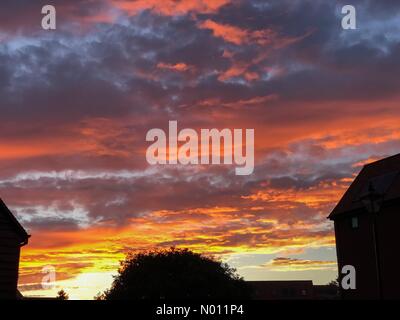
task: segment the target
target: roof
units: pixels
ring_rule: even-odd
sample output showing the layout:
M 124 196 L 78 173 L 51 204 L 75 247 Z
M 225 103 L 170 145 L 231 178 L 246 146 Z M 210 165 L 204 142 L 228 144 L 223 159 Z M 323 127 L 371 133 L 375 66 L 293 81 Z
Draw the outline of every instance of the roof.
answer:
M 17 220 L 12 213 L 8 208 L 1 198 L 0 199 L 0 214 L 4 215 L 10 222 L 12 225 L 16 233 L 20 236 L 22 244 L 23 246 L 27 243 L 30 236 L 22 226 Z
M 379 194 L 383 202 L 400 198 L 400 154 L 392 156 L 365 165 L 343 196 L 339 202 L 330 214 L 328 218 L 332 220 L 340 215 L 364 209 L 364 206 L 361 200 L 361 198 L 373 190 L 377 194 Z

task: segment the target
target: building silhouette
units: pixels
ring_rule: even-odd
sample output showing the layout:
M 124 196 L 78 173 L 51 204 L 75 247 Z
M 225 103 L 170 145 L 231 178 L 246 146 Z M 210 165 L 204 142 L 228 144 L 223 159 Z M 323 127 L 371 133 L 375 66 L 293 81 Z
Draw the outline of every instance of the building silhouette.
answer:
M 10 211 L 2 200 L 0 198 L 0 299 L 16 299 L 21 296 L 17 289 L 20 252 L 20 248 L 28 243 L 29 236 Z
M 354 266 L 356 273 L 356 289 L 341 290 L 342 299 L 400 299 L 400 273 L 399 269 L 400 263 L 399 251 L 400 213 L 400 154 L 365 165 L 359 174 L 329 216 L 334 221 L 339 275 L 344 265 Z

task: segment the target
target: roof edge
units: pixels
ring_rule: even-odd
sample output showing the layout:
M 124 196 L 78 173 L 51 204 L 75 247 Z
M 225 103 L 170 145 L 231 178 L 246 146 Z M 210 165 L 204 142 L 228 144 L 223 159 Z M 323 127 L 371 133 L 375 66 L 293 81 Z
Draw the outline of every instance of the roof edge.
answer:
M 383 161 L 387 161 L 389 159 L 397 157 L 400 157 L 400 153 L 398 153 L 384 158 L 382 158 L 378 160 L 373 161 L 369 163 L 363 165 L 365 166 L 362 167 L 367 167 L 378 163 Z
M 22 241 L 20 245 L 21 247 L 27 244 L 30 237 L 30 236 L 20 223 L 18 221 L 7 206 L 4 201 L 0 198 L 0 208 L 3 208 L 3 210 L 6 215 L 14 225 L 16 231 L 22 239 Z

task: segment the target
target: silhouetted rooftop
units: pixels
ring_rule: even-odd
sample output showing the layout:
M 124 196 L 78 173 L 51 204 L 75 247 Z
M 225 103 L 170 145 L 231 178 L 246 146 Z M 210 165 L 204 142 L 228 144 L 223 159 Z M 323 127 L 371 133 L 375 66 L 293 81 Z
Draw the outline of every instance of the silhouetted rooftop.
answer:
M 365 165 L 359 174 L 328 217 L 329 219 L 333 219 L 339 215 L 363 209 L 364 207 L 361 198 L 367 194 L 371 189 L 382 197 L 383 202 L 400 198 L 400 154 L 392 156 Z
M 12 225 L 17 234 L 21 237 L 21 243 L 25 243 L 29 240 L 28 239 L 30 236 L 25 230 L 5 204 L 1 198 L 0 201 L 0 215 L 3 215 Z

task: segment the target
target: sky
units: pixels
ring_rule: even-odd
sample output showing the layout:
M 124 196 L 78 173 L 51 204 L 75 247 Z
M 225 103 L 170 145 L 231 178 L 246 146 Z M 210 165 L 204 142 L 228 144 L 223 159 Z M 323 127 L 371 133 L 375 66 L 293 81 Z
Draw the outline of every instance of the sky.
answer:
M 21 253 L 19 288 L 26 296 L 54 296 L 62 287 L 74 299 L 90 299 L 110 286 L 119 264 L 128 252 L 176 246 L 215 256 L 229 263 L 247 280 L 312 280 L 316 284 L 327 283 L 337 277 L 335 242 L 332 223 L 326 218 L 364 164 L 400 152 L 400 110 L 399 106 L 400 62 L 400 3 L 396 0 L 353 0 L 349 1 L 301 0 L 145 0 L 54 0 L 50 1 L 2 0 L 0 6 L 0 196 L 32 237 Z M 255 129 L 255 170 L 250 176 L 235 176 L 234 165 L 149 165 L 146 160 L 146 133 L 153 128 L 168 128 L 169 120 L 177 120 L 179 128 Z M 41 29 L 41 6 L 52 3 L 57 11 L 57 30 Z M 344 4 L 353 4 L 357 11 L 357 30 L 343 30 L 341 9 Z M 47 289 L 41 286 L 45 266 L 55 267 L 57 280 L 54 287 Z

